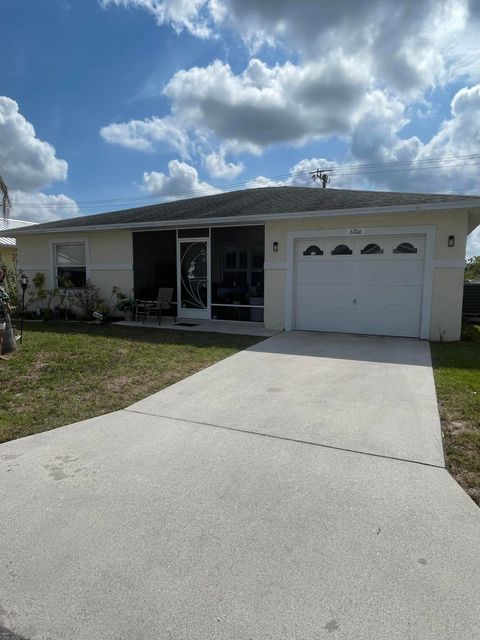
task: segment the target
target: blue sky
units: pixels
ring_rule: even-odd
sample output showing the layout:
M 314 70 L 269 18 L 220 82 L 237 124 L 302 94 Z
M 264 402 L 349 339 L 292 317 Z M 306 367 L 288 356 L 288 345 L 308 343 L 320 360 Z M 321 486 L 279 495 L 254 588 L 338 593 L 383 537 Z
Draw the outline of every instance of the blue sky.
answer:
M 0 168 L 13 194 L 13 217 L 35 220 L 46 220 L 231 189 L 274 184 L 312 184 L 309 172 L 320 166 L 334 168 L 331 187 L 479 194 L 480 142 L 480 54 L 478 42 L 479 4 L 465 0 L 423 0 L 401 3 L 388 0 L 322 2 L 318 1 L 254 0 L 2 0 L 2 16 L 9 29 L 3 31 L 0 89 Z M 469 252 L 480 253 L 480 235 L 471 239 Z

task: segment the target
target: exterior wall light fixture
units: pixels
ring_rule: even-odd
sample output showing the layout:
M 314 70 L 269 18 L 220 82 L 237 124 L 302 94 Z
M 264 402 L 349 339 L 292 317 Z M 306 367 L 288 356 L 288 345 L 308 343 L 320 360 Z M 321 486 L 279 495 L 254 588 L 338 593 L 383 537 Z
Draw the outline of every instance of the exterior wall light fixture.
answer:
M 454 235 L 450 235 L 448 238 L 448 247 L 454 247 L 455 245 L 455 237 Z
M 273 250 L 274 252 L 278 252 L 278 242 L 273 242 Z

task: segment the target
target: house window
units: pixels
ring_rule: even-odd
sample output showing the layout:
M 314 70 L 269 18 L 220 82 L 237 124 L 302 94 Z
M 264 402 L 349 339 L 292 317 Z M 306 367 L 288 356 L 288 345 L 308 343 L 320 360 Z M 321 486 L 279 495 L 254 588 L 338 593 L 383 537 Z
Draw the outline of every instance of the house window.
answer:
M 312 256 L 323 255 L 323 251 L 316 245 L 310 245 L 303 253 L 304 256 Z
M 352 255 L 352 250 L 348 246 L 344 244 L 339 244 L 341 245 L 337 245 L 331 252 L 331 255 Z
M 224 257 L 224 271 L 239 270 L 246 271 L 248 267 L 248 259 L 249 251 L 246 249 L 238 249 L 234 248 L 225 250 Z
M 402 242 L 394 249 L 393 253 L 396 254 L 410 254 L 417 253 L 418 249 L 408 242 Z
M 83 287 L 86 283 L 86 249 L 84 243 L 71 243 L 67 244 L 55 244 L 55 260 L 56 278 L 57 286 L 64 288 L 73 287 Z
M 378 244 L 373 243 L 369 243 L 361 250 L 361 254 L 371 255 L 376 254 L 383 254 L 384 252 Z

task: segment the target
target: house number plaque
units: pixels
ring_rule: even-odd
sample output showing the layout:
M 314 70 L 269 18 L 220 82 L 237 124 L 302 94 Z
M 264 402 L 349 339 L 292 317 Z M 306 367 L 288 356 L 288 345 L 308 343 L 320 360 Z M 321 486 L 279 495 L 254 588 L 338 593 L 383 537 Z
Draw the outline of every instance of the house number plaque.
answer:
M 350 236 L 360 236 L 364 234 L 364 229 L 360 228 L 353 228 L 347 230 L 347 235 Z

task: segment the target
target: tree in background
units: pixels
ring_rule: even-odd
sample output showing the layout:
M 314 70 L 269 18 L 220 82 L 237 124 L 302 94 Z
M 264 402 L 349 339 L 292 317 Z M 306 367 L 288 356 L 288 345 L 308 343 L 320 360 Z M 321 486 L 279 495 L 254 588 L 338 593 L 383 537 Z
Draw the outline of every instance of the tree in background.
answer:
M 465 280 L 480 280 L 480 256 L 476 256 L 467 260 L 467 265 L 465 271 Z
M 0 190 L 2 197 L 2 215 L 4 218 L 8 217 L 11 207 L 11 202 L 9 196 L 8 188 L 5 182 L 0 175 Z

